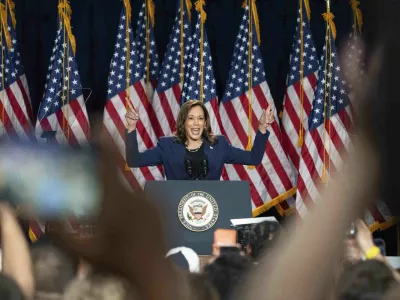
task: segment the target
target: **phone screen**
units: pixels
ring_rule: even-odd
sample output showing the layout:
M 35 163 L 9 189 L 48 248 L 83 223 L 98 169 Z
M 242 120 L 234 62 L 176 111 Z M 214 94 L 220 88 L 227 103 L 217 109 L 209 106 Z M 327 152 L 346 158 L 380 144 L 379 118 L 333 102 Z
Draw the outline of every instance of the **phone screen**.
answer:
M 17 206 L 22 205 L 41 217 L 55 217 L 70 213 L 78 217 L 92 215 L 97 212 L 100 194 L 99 190 L 97 166 L 94 151 L 87 149 L 74 150 L 57 145 L 40 145 L 6 144 L 0 146 L 0 192 L 2 198 Z

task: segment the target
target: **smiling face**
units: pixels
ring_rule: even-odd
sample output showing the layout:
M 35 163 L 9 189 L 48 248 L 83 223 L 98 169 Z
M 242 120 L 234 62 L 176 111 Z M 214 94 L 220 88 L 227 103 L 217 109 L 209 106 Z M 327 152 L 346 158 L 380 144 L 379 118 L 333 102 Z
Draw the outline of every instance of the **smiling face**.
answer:
M 201 106 L 194 106 L 189 110 L 185 124 L 185 131 L 188 142 L 192 141 L 196 141 L 200 140 L 203 134 L 203 132 L 206 126 L 206 122 L 204 112 Z

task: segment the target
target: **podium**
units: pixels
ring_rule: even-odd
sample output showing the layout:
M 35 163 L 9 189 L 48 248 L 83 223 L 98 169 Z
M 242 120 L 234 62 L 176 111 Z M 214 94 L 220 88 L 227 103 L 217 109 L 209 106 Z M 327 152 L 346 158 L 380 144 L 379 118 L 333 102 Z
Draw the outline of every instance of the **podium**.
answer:
M 231 219 L 248 218 L 252 218 L 252 212 L 250 192 L 250 187 L 248 181 L 147 181 L 144 190 L 146 195 L 158 208 L 161 213 L 165 232 L 165 241 L 168 249 L 183 246 L 191 248 L 199 255 L 210 255 L 212 252 L 212 246 L 214 238 L 214 231 L 219 228 L 230 229 Z

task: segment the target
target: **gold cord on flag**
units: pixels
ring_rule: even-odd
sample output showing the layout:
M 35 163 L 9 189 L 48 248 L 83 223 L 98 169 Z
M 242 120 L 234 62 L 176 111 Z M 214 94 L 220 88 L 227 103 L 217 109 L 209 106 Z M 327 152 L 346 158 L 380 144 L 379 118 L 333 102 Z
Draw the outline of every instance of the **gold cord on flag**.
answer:
M 323 17 L 324 19 L 328 24 L 330 28 L 333 38 L 336 39 L 336 33 L 337 35 L 336 28 L 335 24 L 333 20 L 334 19 L 334 15 L 330 12 L 330 8 L 328 11 L 328 12 L 323 14 Z
M 73 53 L 75 54 L 76 52 L 76 43 L 74 35 L 72 34 L 72 30 L 70 22 L 72 11 L 69 2 L 67 0 L 61 1 L 60 1 L 58 6 L 58 10 L 60 17 L 60 18 L 64 23 L 64 32 L 65 30 L 68 35 L 69 42 L 72 48 Z
M 76 52 L 76 44 L 74 35 L 72 34 L 72 30 L 70 22 L 72 11 L 69 2 L 66 0 L 59 0 L 58 11 L 60 18 L 60 25 L 63 30 L 63 51 L 62 66 L 63 72 L 62 95 L 62 111 L 65 110 L 64 116 L 62 124 L 62 130 L 64 135 L 66 128 L 67 130 L 66 138 L 68 142 L 70 138 L 69 111 L 69 107 L 64 104 L 69 104 L 70 100 L 69 96 L 70 82 L 69 54 L 69 49 L 70 45 L 74 55 Z M 65 62 L 67 59 L 67 69 L 65 66 Z M 65 84 L 67 85 L 65 90 Z M 67 84 L 64 82 L 67 81 Z
M 303 19 L 303 0 L 299 0 L 300 19 L 299 23 L 300 41 L 300 104 L 301 102 L 300 109 L 299 123 L 298 142 L 298 147 L 302 147 L 304 140 L 304 128 L 303 124 L 304 118 L 304 91 L 303 84 L 304 72 L 303 74 L 304 68 L 304 60 L 303 56 L 304 48 L 304 40 Z
M 5 5 L 2 3 L 0 3 L 0 7 L 1 23 L 1 27 L 5 37 L 8 49 L 11 49 L 12 47 L 12 42 L 10 33 L 8 29 L 8 2 L 6 2 Z
M 253 68 L 252 67 L 253 61 L 252 57 L 253 41 L 253 20 L 257 24 L 258 22 L 258 16 L 256 10 L 255 0 L 248 0 L 248 23 L 249 21 L 248 28 L 248 86 L 249 90 L 248 95 L 248 140 L 246 150 L 250 151 L 252 148 L 252 137 L 253 133 L 252 120 L 253 111 L 252 104 L 253 91 L 252 90 L 252 72 Z M 249 166 L 247 167 L 250 171 L 255 168 L 255 166 Z M 257 25 L 256 26 L 256 33 L 259 40 L 259 31 L 257 31 Z M 254 15 L 254 11 L 256 12 Z
M 125 68 L 126 72 L 126 100 L 125 105 L 127 113 L 129 109 L 130 93 L 129 95 L 130 77 L 130 71 L 129 73 L 130 67 L 130 45 L 131 41 L 130 40 L 130 36 L 129 27 L 131 19 L 131 9 L 130 0 L 124 0 L 124 4 L 126 12 L 125 23 L 126 33 L 125 31 L 126 37 L 125 39 L 126 43 L 126 64 Z
M 200 49 L 199 53 L 200 57 L 200 67 L 199 65 L 200 71 L 200 101 L 204 103 L 204 76 L 203 55 L 203 51 L 204 44 L 203 46 L 204 40 L 204 24 L 206 20 L 206 14 L 203 8 L 205 4 L 205 0 L 198 0 L 195 4 L 195 10 L 199 12 L 200 16 L 200 43 L 199 47 Z
M 16 26 L 15 9 L 15 3 L 11 0 L 6 0 L 6 5 L 8 5 L 8 11 L 9 11 L 12 22 L 14 29 Z
M 330 5 L 329 0 L 327 0 L 327 13 L 324 13 L 323 16 L 327 24 L 326 29 L 325 66 L 324 64 L 324 111 L 323 134 L 323 161 L 321 179 L 323 183 L 327 183 L 327 174 L 330 170 L 330 164 L 331 150 L 332 148 L 330 136 L 331 136 L 331 123 L 330 125 L 331 107 L 332 104 L 331 99 L 331 77 L 329 80 L 330 85 L 329 88 L 328 102 L 327 99 L 327 78 L 328 74 L 332 74 L 332 48 L 330 35 L 332 35 L 335 39 L 336 35 L 336 28 L 333 19 L 334 17 L 330 10 Z M 326 150 L 326 144 L 327 138 L 329 139 L 329 156 L 327 159 Z M 325 126 L 326 128 L 326 123 L 328 120 L 328 138 Z M 329 70 L 327 70 L 328 64 L 328 56 L 329 58 Z M 327 163 L 328 165 L 328 171 L 327 168 Z
M 124 0 L 124 4 L 126 12 L 125 23 L 126 33 L 125 31 L 126 37 L 125 39 L 126 43 L 126 64 L 125 68 L 126 72 L 126 90 L 125 105 L 126 111 L 127 113 L 129 109 L 130 95 L 129 91 L 130 83 L 130 71 L 129 73 L 130 67 L 130 42 L 131 44 L 130 37 L 129 27 L 131 20 L 131 9 L 130 0 Z M 130 171 L 130 169 L 127 163 L 125 163 L 125 171 Z
M 360 32 L 362 31 L 363 19 L 362 13 L 359 7 L 360 2 L 357 0 L 350 0 L 350 2 L 353 12 L 354 32 L 354 36 L 358 36 L 358 32 Z M 357 31 L 357 27 L 358 25 L 358 29 Z
M 146 25 L 145 23 L 146 37 L 146 81 L 145 83 L 146 87 L 146 91 L 145 91 L 148 101 L 150 101 L 149 97 L 150 97 L 149 93 L 150 75 L 150 26 L 154 27 L 154 18 L 155 6 L 153 1 L 151 0 L 147 0 L 145 4 L 145 16 Z

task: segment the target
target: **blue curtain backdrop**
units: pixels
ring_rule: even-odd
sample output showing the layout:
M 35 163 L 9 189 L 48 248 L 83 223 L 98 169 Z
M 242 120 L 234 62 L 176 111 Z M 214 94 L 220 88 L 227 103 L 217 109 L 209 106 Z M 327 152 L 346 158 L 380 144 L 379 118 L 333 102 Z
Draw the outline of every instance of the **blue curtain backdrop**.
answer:
M 89 115 L 102 112 L 106 100 L 107 80 L 110 62 L 113 51 L 121 8 L 123 4 L 121 0 L 70 0 L 72 11 L 72 24 L 77 46 L 76 58 L 78 62 L 84 92 L 85 98 L 92 92 L 87 104 Z M 57 27 L 57 8 L 58 0 L 15 0 L 18 40 L 32 99 L 35 116 L 43 94 L 49 60 L 51 55 Z M 296 25 L 298 0 L 257 0 L 261 35 L 261 46 L 268 82 L 277 107 L 279 110 L 282 104 L 294 30 Z M 206 0 L 207 21 L 206 25 L 213 57 L 214 67 L 219 95 L 223 94 L 228 74 L 233 47 L 243 10 L 241 6 L 243 0 Z M 155 19 L 155 30 L 160 60 L 163 59 L 176 12 L 176 0 L 153 0 L 156 6 Z M 353 24 L 352 11 L 348 0 L 332 0 L 331 4 L 338 32 L 337 43 L 340 48 Z M 325 0 L 309 0 L 311 8 L 311 25 L 315 41 L 319 52 L 323 44 L 325 29 L 321 14 L 326 11 Z M 373 16 L 368 7 L 373 0 L 360 0 L 365 20 L 371 24 Z M 131 0 L 133 24 L 135 25 L 138 13 L 143 0 Z M 368 37 L 370 28 L 366 27 L 364 32 Z

